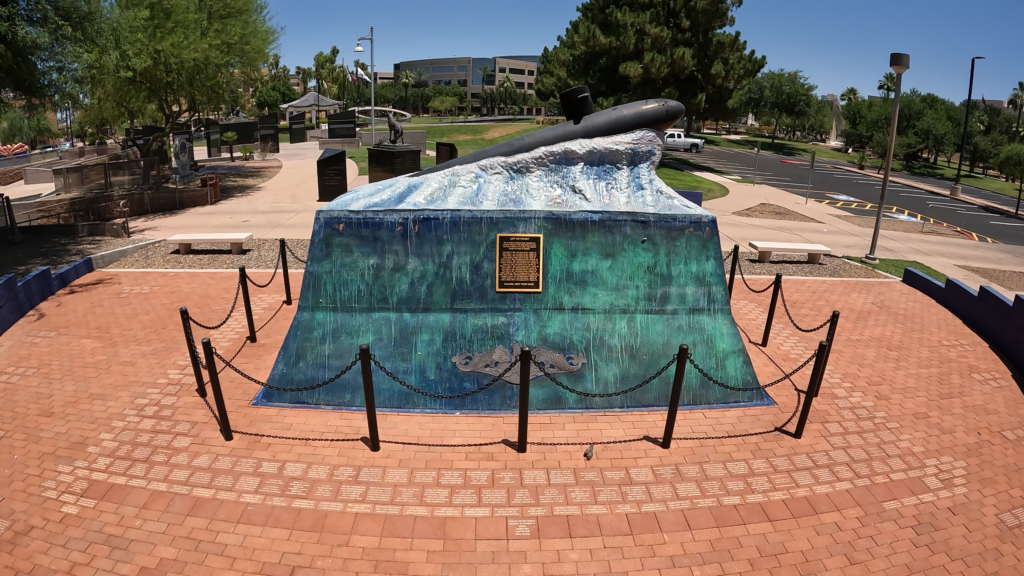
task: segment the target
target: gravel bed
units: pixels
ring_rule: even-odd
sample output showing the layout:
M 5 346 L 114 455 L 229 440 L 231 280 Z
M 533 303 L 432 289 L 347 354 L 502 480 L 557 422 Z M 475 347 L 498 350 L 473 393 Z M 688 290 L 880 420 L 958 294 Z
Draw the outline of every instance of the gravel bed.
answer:
M 193 244 L 190 254 L 180 255 L 176 245 L 165 242 L 157 242 L 122 259 L 109 267 L 120 269 L 235 269 L 243 265 L 250 270 L 273 270 L 278 259 L 279 243 L 277 239 L 253 239 L 244 244 L 242 254 L 234 255 L 226 244 Z M 309 240 L 296 240 L 288 239 L 287 243 L 294 253 L 305 259 L 309 245 Z M 288 259 L 289 270 L 304 269 L 305 265 L 289 254 Z
M 740 251 L 740 263 L 745 276 L 773 276 L 777 273 L 781 273 L 785 276 L 828 278 L 889 278 L 876 271 L 839 257 L 825 255 L 819 264 L 808 264 L 805 255 L 797 254 L 773 254 L 770 263 L 757 263 L 757 253 Z M 727 276 L 731 266 L 731 258 L 725 258 L 732 252 L 722 252 Z M 761 289 L 765 284 L 765 280 L 760 280 L 758 284 L 753 284 L 754 288 Z
M 814 223 L 820 223 L 820 221 L 806 216 L 790 209 L 781 206 L 768 203 L 762 203 L 743 210 L 737 211 L 732 214 L 743 217 L 790 221 Z
M 958 267 L 973 273 L 1008 290 L 1016 292 L 1024 292 L 1024 272 L 1017 271 L 958 265 Z
M 40 267 L 48 266 L 55 271 L 84 257 L 146 241 L 147 239 L 138 237 L 129 239 L 90 236 L 86 237 L 65 237 L 40 234 L 24 234 L 25 241 L 16 245 L 7 244 L 5 227 L 3 236 L 0 240 L 0 276 L 13 273 L 21 277 Z
M 949 228 L 920 221 L 907 221 L 890 218 L 882 218 L 882 230 L 922 234 L 967 240 L 973 240 L 967 236 Z M 835 215 L 835 217 L 863 228 L 873 229 L 876 221 L 876 217 L 871 217 L 851 215 Z

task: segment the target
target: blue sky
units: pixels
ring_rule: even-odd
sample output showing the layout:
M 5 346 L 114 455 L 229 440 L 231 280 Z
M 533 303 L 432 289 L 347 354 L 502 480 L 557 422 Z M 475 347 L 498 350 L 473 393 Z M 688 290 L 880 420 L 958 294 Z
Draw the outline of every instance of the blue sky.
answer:
M 839 2 L 832 0 L 748 0 L 736 13 L 738 30 L 757 53 L 767 55 L 769 68 L 802 69 L 822 94 L 854 86 L 864 94 L 875 94 L 878 79 L 887 71 L 889 52 L 908 52 L 911 56 L 911 68 L 904 77 L 904 85 L 959 101 L 966 97 L 971 56 L 988 57 L 978 62 L 975 80 L 975 98 L 1005 99 L 1018 80 L 1024 80 L 1024 54 L 1021 48 L 1019 27 L 1024 18 L 1024 1 L 874 0 Z M 283 62 L 290 66 L 311 64 L 314 53 L 337 45 L 346 61 L 351 62 L 356 38 L 368 33 L 370 24 L 375 25 L 377 70 L 391 70 L 393 62 L 429 57 L 539 54 L 544 46 L 552 46 L 576 13 L 577 2 L 560 0 L 523 0 L 513 3 L 449 0 L 430 2 L 405 0 L 328 2 L 307 0 L 270 0 L 270 10 L 277 24 L 285 28 L 279 45 Z

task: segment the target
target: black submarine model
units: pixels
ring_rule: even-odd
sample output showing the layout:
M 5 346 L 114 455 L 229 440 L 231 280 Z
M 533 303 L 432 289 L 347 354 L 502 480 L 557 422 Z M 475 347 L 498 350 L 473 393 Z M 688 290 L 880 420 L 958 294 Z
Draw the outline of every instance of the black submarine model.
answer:
M 685 115 L 685 107 L 677 101 L 666 99 L 652 99 L 634 102 L 595 112 L 588 86 L 578 86 L 560 93 L 560 101 L 566 122 L 491 146 L 413 174 L 419 176 L 432 173 L 494 157 L 506 157 L 531 151 L 538 148 L 578 139 L 611 136 L 649 127 L 663 132 L 675 124 Z

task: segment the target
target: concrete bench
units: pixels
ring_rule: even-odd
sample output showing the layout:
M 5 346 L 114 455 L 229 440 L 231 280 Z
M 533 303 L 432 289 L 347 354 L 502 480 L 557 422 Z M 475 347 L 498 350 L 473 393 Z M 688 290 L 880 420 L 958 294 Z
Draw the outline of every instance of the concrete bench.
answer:
M 768 263 L 773 252 L 788 253 L 804 253 L 808 254 L 808 263 L 816 264 L 819 263 L 823 254 L 831 255 L 831 249 L 823 245 L 817 244 L 797 243 L 775 242 L 751 241 L 748 245 L 758 252 L 758 262 L 763 263 Z
M 169 243 L 174 243 L 178 244 L 179 254 L 188 254 L 191 250 L 191 244 L 196 243 L 219 244 L 229 244 L 233 254 L 241 254 L 244 242 L 252 239 L 253 233 L 204 233 L 202 234 L 180 234 L 172 236 L 166 240 Z

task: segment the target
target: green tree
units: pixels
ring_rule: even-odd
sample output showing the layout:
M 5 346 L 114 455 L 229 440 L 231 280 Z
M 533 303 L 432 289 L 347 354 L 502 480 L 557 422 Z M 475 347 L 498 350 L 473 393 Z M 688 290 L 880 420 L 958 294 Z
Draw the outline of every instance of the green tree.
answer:
M 296 90 L 292 87 L 289 81 L 283 81 L 278 79 L 257 89 L 254 95 L 254 104 L 260 111 L 269 112 L 279 111 L 282 104 L 288 103 L 298 99 L 300 96 Z
M 230 161 L 234 163 L 233 151 L 233 147 L 234 143 L 238 138 L 238 134 L 233 131 L 227 131 L 221 134 L 221 138 L 229 147 Z
M 810 112 L 816 101 L 814 92 L 818 87 L 810 83 L 800 70 L 787 71 L 783 69 L 764 71 L 753 79 L 746 88 L 736 94 L 737 108 L 753 113 L 759 119 L 766 119 L 773 125 L 772 142 L 775 141 L 780 123 L 785 118 L 801 118 Z
M 132 123 L 139 112 L 156 110 L 165 136 L 183 116 L 188 121 L 200 113 L 244 104 L 244 89 L 261 75 L 260 68 L 268 62 L 270 49 L 280 33 L 271 23 L 264 0 L 224 0 L 203 3 L 203 9 L 197 10 L 194 0 L 97 0 L 100 15 L 95 26 L 88 30 L 88 47 L 79 52 L 78 60 L 84 72 L 86 92 L 90 102 L 100 102 L 110 110 L 117 110 Z M 142 153 L 148 157 L 151 148 L 163 139 L 154 137 Z
M 844 90 L 840 96 L 840 100 L 842 103 L 853 102 L 859 101 L 862 98 L 857 88 L 853 87 L 849 87 Z
M 404 95 L 403 103 L 405 111 L 411 113 L 412 108 L 411 108 L 409 100 L 409 91 L 415 82 L 413 75 L 408 69 L 401 72 L 397 82 L 403 87 Z
M 682 102 L 691 116 L 703 117 L 728 105 L 735 91 L 746 85 L 765 65 L 765 59 L 748 50 L 739 32 L 726 32 L 727 28 L 735 25 L 734 11 L 742 5 L 742 0 L 637 0 L 626 3 L 615 0 L 588 0 L 577 7 L 579 15 L 559 37 L 555 47 L 543 51 L 535 89 L 543 100 L 577 84 L 587 84 L 600 108 L 646 98 L 671 98 Z
M 295 72 L 299 77 L 301 95 L 307 94 L 309 82 L 315 77 L 315 73 L 312 67 L 296 66 L 295 68 Z
M 997 161 L 998 170 L 1002 173 L 1018 180 L 1019 184 L 1018 197 L 1015 214 L 1019 214 L 1022 192 L 1024 192 L 1024 144 L 1012 144 L 1003 148 L 1000 152 Z
M 417 95 L 418 115 L 422 116 L 423 112 L 423 90 L 427 87 L 428 83 L 427 79 L 429 75 L 424 69 L 420 68 L 415 70 L 412 72 L 414 81 L 414 85 L 417 90 Z
M 459 103 L 458 99 L 451 96 L 441 95 L 433 98 L 430 102 L 429 107 L 432 109 L 441 113 L 447 114 L 452 118 L 454 118 L 453 114 Z
M 1012 92 L 1007 101 L 1008 106 L 1017 111 L 1017 118 L 1014 130 L 1014 135 L 1015 139 L 1020 139 L 1020 132 L 1021 116 L 1024 111 L 1024 81 L 1018 81 L 1018 85 L 1014 87 Z
M 9 107 L 0 118 L 0 144 L 7 145 L 18 143 L 24 143 L 33 149 L 38 148 L 41 140 L 59 137 L 59 133 L 53 128 L 46 116 L 45 110 L 40 106 L 24 107 Z
M 492 68 L 489 65 L 485 64 L 476 70 L 481 74 L 481 88 L 480 97 L 481 115 L 483 115 L 483 108 L 488 107 L 487 102 L 489 98 L 487 94 L 489 91 L 487 87 L 487 83 L 489 78 L 494 72 Z
M 887 72 L 879 81 L 877 89 L 887 99 L 895 92 L 896 76 L 894 72 Z

